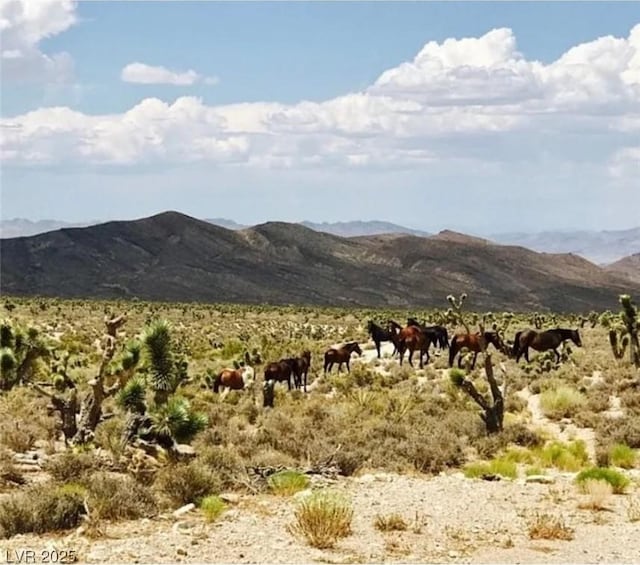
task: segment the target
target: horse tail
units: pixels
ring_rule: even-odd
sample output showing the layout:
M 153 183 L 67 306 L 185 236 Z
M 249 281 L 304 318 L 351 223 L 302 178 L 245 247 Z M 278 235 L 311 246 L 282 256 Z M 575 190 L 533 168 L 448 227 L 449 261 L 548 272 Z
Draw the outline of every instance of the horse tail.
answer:
M 446 327 L 442 327 L 441 331 L 440 332 L 440 345 L 441 349 L 446 349 L 449 347 L 448 334 Z
M 449 366 L 453 368 L 453 363 L 456 353 L 457 353 L 456 348 L 456 336 L 454 335 L 451 340 L 449 348 Z
M 511 353 L 512 357 L 516 357 L 518 355 L 520 347 L 520 336 L 524 332 L 520 331 L 515 334 L 515 336 L 514 341 Z

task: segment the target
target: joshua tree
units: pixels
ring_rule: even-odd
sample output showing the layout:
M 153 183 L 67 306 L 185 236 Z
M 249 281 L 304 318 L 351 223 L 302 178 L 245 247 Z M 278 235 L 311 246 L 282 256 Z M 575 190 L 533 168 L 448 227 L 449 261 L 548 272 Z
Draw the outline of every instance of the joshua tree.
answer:
M 450 370 L 450 378 L 455 385 L 462 389 L 484 410 L 480 415 L 485 424 L 486 429 L 489 434 L 501 432 L 503 428 L 504 406 L 504 397 L 506 393 L 506 381 L 501 392 L 494 376 L 491 355 L 487 350 L 484 338 L 485 324 L 485 318 L 479 323 L 480 337 L 480 344 L 484 359 L 485 372 L 489 383 L 492 396 L 492 400 L 487 399 L 477 391 L 472 381 L 467 379 L 464 372 L 456 369 Z M 463 325 L 468 335 L 470 331 L 462 313 L 462 307 L 468 295 L 464 292 L 457 301 L 451 294 L 447 298 L 452 307 L 451 311 L 455 314 L 459 323 Z
M 630 362 L 637 367 L 640 367 L 640 346 L 638 340 L 638 328 L 640 325 L 637 309 L 630 295 L 620 295 L 619 300 L 622 307 L 622 311 L 617 320 L 608 318 L 602 320 L 603 325 L 609 328 L 609 341 L 615 358 L 620 359 L 624 357 L 627 348 L 629 348 L 630 358 Z
M 14 328 L 9 320 L 3 320 L 0 324 L 0 390 L 7 390 L 18 384 L 24 384 L 32 375 L 38 359 L 49 356 L 50 352 L 44 341 L 41 337 L 37 328 L 31 326 L 25 330 Z

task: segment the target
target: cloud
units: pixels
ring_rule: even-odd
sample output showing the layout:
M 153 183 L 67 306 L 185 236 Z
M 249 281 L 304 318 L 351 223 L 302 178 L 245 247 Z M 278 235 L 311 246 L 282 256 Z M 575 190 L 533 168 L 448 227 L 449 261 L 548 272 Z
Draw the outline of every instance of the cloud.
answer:
M 7 164 L 24 165 L 52 164 L 74 166 L 165 165 L 197 162 L 253 168 L 326 168 L 360 170 L 427 169 L 449 162 L 452 169 L 497 174 L 500 169 L 519 162 L 529 170 L 556 172 L 558 178 L 587 164 L 600 167 L 604 174 L 627 175 L 638 169 L 632 165 L 638 153 L 624 148 L 635 148 L 640 130 L 640 23 L 624 39 L 608 36 L 575 46 L 549 64 L 528 59 L 519 51 L 511 29 L 494 29 L 479 37 L 428 42 L 413 59 L 381 73 L 368 88 L 321 102 L 302 101 L 296 104 L 265 102 L 211 106 L 194 97 L 181 97 L 170 103 L 149 97 L 121 114 L 89 115 L 62 108 L 44 108 L 2 121 L 2 158 Z M 178 72 L 136 63 L 124 68 L 123 79 L 149 83 L 189 84 L 207 80 L 194 71 Z
M 35 82 L 58 83 L 69 82 L 73 76 L 73 59 L 68 53 L 62 52 L 49 55 L 42 52 L 38 46 L 42 40 L 62 33 L 77 22 L 76 2 L 72 0 L 1 0 L 0 5 L 0 31 L 2 35 L 1 60 L 1 76 L 3 81 L 18 82 Z
M 185 72 L 180 72 L 172 71 L 161 66 L 153 66 L 137 62 L 126 65 L 122 70 L 121 75 L 121 79 L 125 82 L 141 84 L 164 84 L 182 86 L 188 86 L 193 85 L 199 82 L 203 82 L 208 85 L 216 85 L 220 80 L 216 77 L 204 77 L 193 70 L 189 70 Z

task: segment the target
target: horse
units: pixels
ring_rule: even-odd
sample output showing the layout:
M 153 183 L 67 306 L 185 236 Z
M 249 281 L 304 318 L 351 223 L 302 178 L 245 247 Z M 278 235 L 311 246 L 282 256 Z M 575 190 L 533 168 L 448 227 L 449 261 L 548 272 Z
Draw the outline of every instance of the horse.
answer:
M 408 362 L 413 367 L 412 359 L 414 351 L 418 350 L 420 351 L 419 364 L 420 368 L 423 368 L 423 357 L 426 353 L 427 363 L 430 361 L 429 348 L 431 344 L 436 342 L 437 336 L 435 332 L 426 330 L 420 327 L 413 325 L 409 325 L 400 331 L 398 335 L 399 341 L 398 349 L 400 357 L 400 365 L 402 365 L 405 351 L 409 350 Z
M 529 347 L 539 351 L 553 350 L 556 356 L 556 362 L 560 362 L 560 356 L 557 349 L 564 341 L 571 340 L 577 347 L 582 347 L 581 339 L 578 330 L 562 328 L 557 328 L 539 332 L 531 329 L 522 331 L 516 333 L 511 354 L 515 357 L 517 363 L 523 354 L 526 361 L 529 362 L 528 351 Z
M 393 356 L 397 351 L 398 340 L 397 337 L 397 333 L 393 330 L 389 328 L 385 329 L 378 325 L 372 321 L 369 321 L 367 328 L 368 332 L 375 344 L 378 358 L 381 358 L 380 344 L 385 341 L 389 341 L 393 343 L 394 347 Z
M 294 367 L 296 366 L 297 362 L 295 358 L 287 358 L 274 362 L 272 362 L 266 365 L 264 371 L 264 381 L 266 382 L 270 380 L 277 382 L 287 382 L 289 392 L 291 389 L 291 377 L 294 372 Z
M 350 368 L 349 364 L 351 355 L 355 351 L 358 355 L 362 355 L 362 351 L 357 342 L 350 342 L 338 348 L 331 348 L 326 351 L 324 355 L 324 373 L 326 374 L 327 370 L 330 372 L 335 362 L 339 363 L 338 368 L 338 372 L 340 372 L 343 363 L 346 363 L 347 371 L 350 372 Z
M 295 358 L 295 363 L 293 366 L 293 370 L 295 387 L 299 389 L 302 385 L 302 377 L 304 377 L 304 392 L 307 393 L 307 379 L 311 361 L 311 352 L 305 349 L 299 357 Z
M 254 372 L 252 368 L 246 365 L 244 368 L 235 370 L 226 368 L 217 374 L 213 382 L 213 393 L 219 393 L 221 386 L 231 390 L 242 390 L 250 386 L 254 381 Z
M 466 348 L 474 352 L 473 362 L 470 368 L 474 369 L 478 353 L 483 350 L 480 343 L 481 332 L 477 332 L 473 334 L 464 333 L 454 335 L 450 343 L 449 362 L 449 367 L 453 367 L 454 357 L 459 353 L 462 348 Z M 504 343 L 498 333 L 494 331 L 488 331 L 484 332 L 485 345 L 493 344 L 497 350 L 502 351 L 505 349 Z M 461 367 L 462 359 L 460 356 L 458 362 L 458 367 Z
M 408 318 L 407 322 L 407 326 L 415 326 L 425 331 L 434 333 L 436 338 L 435 342 L 441 350 L 447 349 L 449 346 L 449 340 L 448 333 L 446 327 L 438 325 L 428 326 L 419 323 L 416 319 L 412 318 Z

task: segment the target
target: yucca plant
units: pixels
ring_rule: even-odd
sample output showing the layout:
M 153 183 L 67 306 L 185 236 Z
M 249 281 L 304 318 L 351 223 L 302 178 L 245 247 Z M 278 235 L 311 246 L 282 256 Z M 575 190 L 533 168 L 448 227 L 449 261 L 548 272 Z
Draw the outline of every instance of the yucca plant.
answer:
M 172 440 L 181 443 L 190 441 L 195 435 L 206 427 L 208 422 L 206 415 L 196 412 L 192 410 L 188 401 L 181 397 L 173 396 L 166 402 L 156 407 L 150 414 L 154 433 L 164 441 L 168 441 Z

